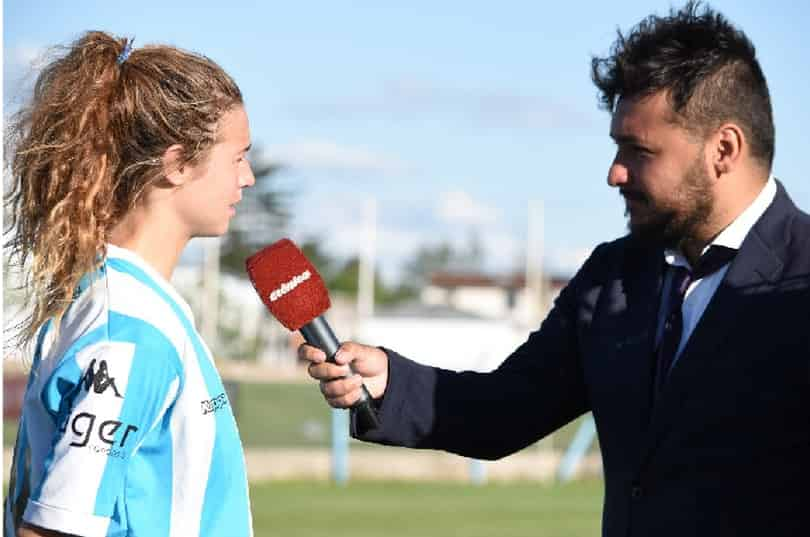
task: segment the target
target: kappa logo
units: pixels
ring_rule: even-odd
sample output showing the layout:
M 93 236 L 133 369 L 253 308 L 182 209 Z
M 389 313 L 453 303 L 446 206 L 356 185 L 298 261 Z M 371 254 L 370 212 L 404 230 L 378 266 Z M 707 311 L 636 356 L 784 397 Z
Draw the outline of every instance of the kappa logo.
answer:
M 228 403 L 227 397 L 225 391 L 217 396 L 211 399 L 207 400 L 201 400 L 201 406 L 202 414 L 205 415 L 215 412 L 225 407 Z
M 119 398 L 123 398 L 115 383 L 115 379 L 109 375 L 108 366 L 105 360 L 100 360 L 97 370 L 96 368 L 96 360 L 93 358 L 85 374 L 82 378 L 83 388 L 89 392 L 92 386 L 93 393 L 100 394 L 106 392 L 108 388 L 112 388 L 114 395 Z

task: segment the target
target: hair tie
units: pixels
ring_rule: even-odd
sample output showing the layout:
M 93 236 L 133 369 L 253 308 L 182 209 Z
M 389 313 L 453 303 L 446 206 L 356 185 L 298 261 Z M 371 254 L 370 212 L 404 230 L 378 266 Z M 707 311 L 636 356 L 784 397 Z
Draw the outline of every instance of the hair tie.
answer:
M 117 58 L 117 63 L 120 65 L 124 63 L 129 57 L 132 51 L 132 44 L 134 41 L 134 37 L 125 42 L 124 48 Z

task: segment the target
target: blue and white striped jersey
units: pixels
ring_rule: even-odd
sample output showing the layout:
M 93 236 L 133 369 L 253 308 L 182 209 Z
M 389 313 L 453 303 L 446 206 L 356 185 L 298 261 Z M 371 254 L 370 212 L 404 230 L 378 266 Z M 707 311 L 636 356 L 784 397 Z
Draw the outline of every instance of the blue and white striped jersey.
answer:
M 38 526 L 87 537 L 118 536 L 250 536 L 252 529 L 244 456 L 233 413 L 223 385 L 209 351 L 195 329 L 191 309 L 166 280 L 131 251 L 109 245 L 106 261 L 95 278 L 86 278 L 65 315 L 58 333 L 48 323 L 40 332 L 25 397 L 5 513 L 5 537 L 13 537 L 21 518 Z

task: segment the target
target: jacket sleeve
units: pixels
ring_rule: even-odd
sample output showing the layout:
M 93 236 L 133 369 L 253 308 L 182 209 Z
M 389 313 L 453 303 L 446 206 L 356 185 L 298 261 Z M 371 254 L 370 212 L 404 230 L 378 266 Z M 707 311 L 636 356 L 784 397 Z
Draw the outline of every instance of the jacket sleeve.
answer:
M 370 431 L 358 430 L 354 419 L 352 433 L 358 439 L 389 445 L 444 450 L 465 456 L 486 459 L 496 459 L 522 449 L 587 411 L 590 407 L 583 375 L 581 359 L 582 337 L 590 323 L 603 265 L 599 260 L 604 247 L 600 245 L 558 297 L 543 324 L 495 370 L 489 373 L 455 372 L 416 363 L 385 348 L 389 361 L 389 380 L 384 398 L 379 404 L 381 428 Z

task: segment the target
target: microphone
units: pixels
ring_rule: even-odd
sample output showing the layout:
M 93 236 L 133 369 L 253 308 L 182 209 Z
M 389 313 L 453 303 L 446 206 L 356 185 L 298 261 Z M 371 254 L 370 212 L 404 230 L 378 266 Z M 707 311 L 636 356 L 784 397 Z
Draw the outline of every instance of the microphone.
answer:
M 246 268 L 249 278 L 261 300 L 270 312 L 283 326 L 292 331 L 299 330 L 306 342 L 324 351 L 328 362 L 335 363 L 334 357 L 340 344 L 323 315 L 331 304 L 325 283 L 314 267 L 297 246 L 291 240 L 284 238 L 255 253 L 246 260 Z M 363 430 L 378 428 L 380 424 L 376 411 L 372 407 L 372 398 L 365 385 L 363 385 L 360 399 L 352 406 L 356 416 L 358 426 Z

